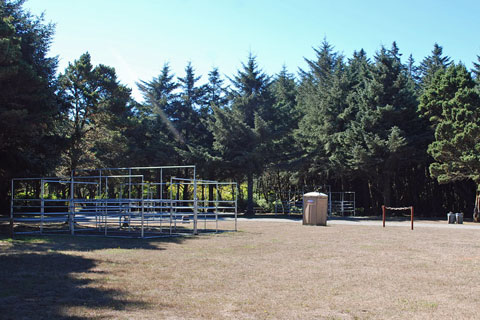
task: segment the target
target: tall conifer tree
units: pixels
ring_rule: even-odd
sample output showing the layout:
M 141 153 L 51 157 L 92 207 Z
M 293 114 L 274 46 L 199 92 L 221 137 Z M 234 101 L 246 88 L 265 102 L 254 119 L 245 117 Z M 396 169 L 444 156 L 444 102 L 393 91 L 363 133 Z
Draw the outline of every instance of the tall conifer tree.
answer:
M 420 64 L 419 69 L 421 80 L 421 84 L 422 88 L 428 87 L 430 83 L 433 79 L 437 71 L 442 70 L 446 68 L 451 64 L 450 57 L 443 55 L 443 48 L 435 42 L 431 55 L 424 58 Z
M 57 64 L 57 58 L 47 57 L 48 52 L 54 31 L 54 25 L 44 23 L 43 16 L 37 17 L 25 11 L 23 7 L 23 1 L 0 0 L 0 207 L 7 208 L 7 194 L 10 185 L 9 181 L 12 177 L 47 174 L 55 168 L 62 145 L 61 140 L 56 134 L 55 126 L 59 114 L 55 96 L 55 75 Z
M 212 129 L 215 141 L 214 145 L 221 155 L 223 161 L 238 169 L 241 174 L 247 179 L 247 214 L 253 214 L 253 187 L 254 175 L 261 173 L 264 168 L 265 151 L 269 144 L 270 135 L 267 129 L 273 118 L 273 100 L 270 88 L 271 82 L 270 78 L 258 68 L 255 57 L 250 54 L 247 61 L 231 80 L 233 87 L 231 94 L 231 109 L 214 108 L 215 120 Z
M 480 191 L 480 96 L 475 87 L 475 82 L 463 64 L 452 65 L 444 71 L 439 72 L 421 97 L 420 110 L 423 116 L 429 119 L 435 131 L 435 140 L 428 146 L 428 151 L 435 160 L 430 167 L 431 174 L 441 183 L 447 183 L 456 181 L 469 180 L 474 181 Z

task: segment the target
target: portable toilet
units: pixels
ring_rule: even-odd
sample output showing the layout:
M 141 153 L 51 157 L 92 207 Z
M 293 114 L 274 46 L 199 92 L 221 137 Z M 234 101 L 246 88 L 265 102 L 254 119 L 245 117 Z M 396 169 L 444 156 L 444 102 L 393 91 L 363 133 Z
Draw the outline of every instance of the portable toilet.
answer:
M 327 222 L 328 200 L 328 196 L 325 194 L 317 192 L 311 192 L 303 195 L 303 225 L 317 225 L 326 226 Z

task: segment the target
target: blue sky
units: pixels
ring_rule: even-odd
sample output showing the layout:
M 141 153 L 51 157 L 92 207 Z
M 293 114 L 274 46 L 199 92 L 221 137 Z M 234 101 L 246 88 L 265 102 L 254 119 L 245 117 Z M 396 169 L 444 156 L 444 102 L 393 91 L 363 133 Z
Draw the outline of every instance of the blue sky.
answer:
M 305 66 L 304 58 L 314 58 L 313 47 L 318 47 L 325 37 L 339 51 L 349 58 L 354 50 L 365 49 L 371 58 L 382 45 L 389 47 L 395 40 L 406 59 L 410 53 L 418 63 L 431 52 L 435 41 L 444 47 L 444 53 L 456 61 L 461 61 L 470 67 L 480 53 L 480 18 L 480 1 L 466 0 L 449 1 L 439 0 L 371 1 L 279 0 L 96 0 L 28 0 L 24 6 L 34 14 L 45 13 L 46 21 L 56 23 L 56 31 L 50 54 L 60 57 L 59 72 L 63 71 L 67 65 L 86 51 L 90 52 L 94 64 L 102 63 L 115 68 L 121 82 L 131 87 L 136 98 L 141 98 L 134 83 L 139 80 L 149 80 L 158 75 L 164 63 L 169 62 L 173 72 L 178 76 L 183 76 L 186 63 L 191 60 L 197 74 L 206 80 L 208 72 L 215 66 L 225 75 L 232 76 L 245 60 L 251 51 L 256 56 L 260 67 L 270 75 L 278 73 L 284 64 L 292 74 Z

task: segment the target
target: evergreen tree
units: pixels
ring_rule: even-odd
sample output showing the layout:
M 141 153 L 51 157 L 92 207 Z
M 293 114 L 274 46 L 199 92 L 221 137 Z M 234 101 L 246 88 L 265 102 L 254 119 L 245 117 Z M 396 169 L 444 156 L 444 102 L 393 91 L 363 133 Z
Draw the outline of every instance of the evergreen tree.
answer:
M 451 64 L 450 57 L 446 56 L 443 56 L 443 48 L 435 42 L 431 55 L 426 57 L 420 64 L 419 69 L 421 80 L 421 84 L 422 88 L 428 87 L 430 83 L 433 79 L 437 71 L 442 70 L 446 68 Z
M 263 120 L 268 121 L 272 120 L 272 106 L 273 102 L 270 89 L 271 82 L 270 77 L 265 74 L 258 66 L 256 62 L 256 57 L 250 54 L 246 64 L 242 64 L 242 69 L 237 71 L 237 74 L 230 81 L 232 82 L 233 88 L 230 92 L 232 96 L 233 109 L 241 114 L 245 123 L 251 128 L 254 128 L 255 114 L 257 113 Z
M 7 194 L 10 186 L 9 181 L 12 177 L 35 175 L 45 175 L 56 166 L 61 142 L 59 138 L 55 133 L 55 124 L 58 117 L 58 109 L 55 96 L 55 74 L 57 63 L 57 58 L 49 58 L 47 55 L 54 31 L 54 26 L 50 24 L 45 24 L 42 16 L 38 17 L 32 15 L 23 9 L 23 1 L 0 0 L 0 177 L 0 207 L 7 208 Z
M 480 57 L 478 54 L 477 56 L 477 62 L 473 62 L 474 68 L 472 70 L 473 73 L 476 81 L 478 85 L 479 84 L 480 86 Z
M 424 93 L 421 98 L 420 109 L 423 116 L 429 119 L 435 129 L 435 141 L 429 145 L 428 152 L 435 160 L 430 166 L 430 173 L 441 183 L 447 183 L 457 181 L 470 180 L 474 181 L 480 191 L 480 96 L 475 87 L 475 83 L 464 65 L 460 64 L 452 66 L 438 73 Z
M 150 81 L 141 81 L 137 84 L 146 101 L 138 106 L 138 111 L 136 115 L 136 125 L 131 134 L 130 145 L 129 149 L 136 152 L 130 152 L 135 155 L 137 163 L 144 165 L 171 164 L 177 164 L 181 162 L 180 157 L 175 146 L 185 144 L 184 138 L 172 123 L 177 120 L 178 114 L 177 109 L 179 97 L 177 91 L 180 85 L 174 80 L 175 76 L 171 71 L 168 63 L 165 63 L 158 77 L 154 78 Z
M 297 99 L 298 103 L 297 107 L 303 115 L 296 133 L 296 138 L 303 151 L 303 158 L 301 162 L 303 174 L 312 179 L 315 184 L 323 183 L 335 170 L 329 159 L 335 153 L 336 145 L 336 133 L 341 131 L 342 121 L 340 114 L 345 111 L 348 91 L 345 66 L 342 56 L 333 51 L 333 47 L 328 42 L 324 41 L 320 49 L 315 50 L 317 57 L 315 62 L 307 60 L 310 67 L 310 71 L 301 71 L 302 78 Z
M 211 127 L 214 138 L 214 147 L 221 155 L 222 161 L 239 170 L 231 176 L 237 176 L 241 175 L 247 178 L 247 214 L 253 214 L 253 180 L 255 174 L 259 174 L 264 170 L 265 152 L 269 145 L 270 136 L 267 129 L 273 119 L 272 105 L 273 101 L 270 88 L 271 82 L 269 77 L 258 68 L 255 57 L 250 54 L 247 61 L 231 80 L 234 88 L 231 92 L 232 107 L 224 109 L 214 108 L 215 121 Z
M 228 103 L 227 90 L 224 86 L 224 82 L 221 78 L 218 68 L 213 68 L 208 74 L 208 79 L 209 81 L 206 86 L 205 99 L 206 103 L 203 109 L 202 108 L 202 113 L 206 113 L 210 114 L 214 111 L 211 108 L 212 105 L 222 108 Z
M 280 72 L 275 77 L 271 86 L 272 94 L 274 99 L 273 112 L 273 119 L 269 127 L 270 141 L 268 149 L 269 157 L 265 164 L 265 170 L 261 177 L 257 179 L 257 193 L 262 192 L 268 204 L 271 204 L 269 195 L 274 189 L 276 194 L 284 195 L 288 193 L 292 183 L 290 179 L 296 168 L 296 160 L 301 155 L 301 150 L 297 145 L 295 141 L 294 133 L 298 126 L 300 115 L 296 107 L 297 84 L 293 75 L 287 71 L 285 65 Z M 287 199 L 282 198 L 285 202 Z
M 364 87 L 365 82 L 371 78 L 371 62 L 366 53 L 362 48 L 360 51 L 354 51 L 353 57 L 348 60 L 348 69 L 347 67 L 348 76 L 352 89 L 357 89 L 360 87 Z
M 416 115 L 416 98 L 412 82 L 409 77 L 405 66 L 401 64 L 398 48 L 394 42 L 391 50 L 382 49 L 375 57 L 375 64 L 372 70 L 372 77 L 350 102 L 354 104 L 358 111 L 355 120 L 351 122 L 343 138 L 343 143 L 351 148 L 348 161 L 352 169 L 364 174 L 383 198 L 383 204 L 392 205 L 392 185 L 396 175 L 402 167 L 409 166 L 416 161 L 418 156 L 415 147 L 416 141 L 422 129 L 418 122 Z
M 274 104 L 272 109 L 273 113 L 273 120 L 270 129 L 272 136 L 271 158 L 270 161 L 277 166 L 288 166 L 288 162 L 299 152 L 295 149 L 294 132 L 298 127 L 298 123 L 300 118 L 300 114 L 296 107 L 297 85 L 294 76 L 288 72 L 285 65 L 279 74 L 275 77 L 271 87 L 274 100 Z
M 129 106 L 130 90 L 118 83 L 114 69 L 103 65 L 93 67 L 90 54 L 85 53 L 67 67 L 64 73 L 59 75 L 58 82 L 59 87 L 58 96 L 62 103 L 62 113 L 63 117 L 62 132 L 68 142 L 64 157 L 63 172 L 68 173 L 81 167 L 86 168 L 98 167 L 113 163 L 122 158 L 126 150 L 126 143 L 123 139 L 123 135 L 119 130 L 125 125 L 131 111 Z
M 175 75 L 171 73 L 171 70 L 168 63 L 165 63 L 158 78 L 153 78 L 150 82 L 144 81 L 140 81 L 137 85 L 144 97 L 145 103 L 140 111 L 146 115 L 144 116 L 150 116 L 156 114 L 161 111 L 165 114 L 166 117 L 170 119 L 174 118 L 175 111 L 174 102 L 177 98 L 176 89 L 179 88 L 180 84 L 174 81 Z
M 416 85 L 416 89 L 418 89 L 418 88 L 420 81 L 421 78 L 419 74 L 419 66 L 418 68 L 415 64 L 415 61 L 411 53 L 407 61 L 407 71 L 410 78 Z
M 186 163 L 194 163 L 200 168 L 205 168 L 209 159 L 209 149 L 212 143 L 212 136 L 208 130 L 208 114 L 205 112 L 207 85 L 196 85 L 201 78 L 196 76 L 192 65 L 189 61 L 185 69 L 185 78 L 178 78 L 180 86 L 179 100 L 177 106 L 178 117 L 173 123 L 176 128 L 181 134 L 184 139 L 184 144 L 177 147 L 178 151 Z M 200 171 L 199 174 L 205 173 Z
M 195 71 L 190 61 L 185 68 L 185 78 L 178 78 L 180 86 L 179 102 L 176 106 L 176 115 L 173 120 L 176 127 L 181 132 L 187 143 L 191 140 L 193 140 L 201 135 L 202 131 L 205 129 L 200 122 L 199 114 L 201 109 L 205 103 L 206 86 L 197 86 L 197 82 L 200 80 L 200 76 L 195 76 Z
M 305 59 L 310 69 L 309 71 L 305 71 L 300 68 L 300 74 L 303 80 L 304 81 L 308 80 L 313 82 L 316 86 L 327 86 L 331 83 L 330 79 L 334 73 L 334 72 L 339 61 L 343 60 L 343 57 L 338 54 L 340 53 L 332 51 L 334 50 L 332 45 L 325 39 L 324 39 L 320 47 L 314 50 L 316 55 L 316 60 Z
M 221 163 L 221 158 L 214 146 L 214 136 L 212 132 L 215 119 L 213 108 L 218 108 L 223 109 L 227 107 L 228 101 L 227 95 L 228 91 L 224 85 L 224 81 L 221 77 L 218 68 L 214 67 L 208 74 L 208 82 L 205 86 L 204 104 L 200 107 L 200 119 L 203 125 L 207 130 L 202 132 L 202 148 L 197 157 L 201 159 L 203 167 L 202 172 L 207 179 L 216 179 L 223 176 Z M 213 196 L 213 190 L 209 193 Z

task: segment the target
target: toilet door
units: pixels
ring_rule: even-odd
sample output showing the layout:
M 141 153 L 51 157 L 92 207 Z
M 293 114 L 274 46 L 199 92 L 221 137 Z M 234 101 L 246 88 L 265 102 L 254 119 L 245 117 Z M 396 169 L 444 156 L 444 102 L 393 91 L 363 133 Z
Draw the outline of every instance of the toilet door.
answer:
M 317 223 L 316 214 L 317 204 L 315 199 L 308 199 L 307 202 L 306 214 L 307 216 L 307 224 L 315 225 Z

